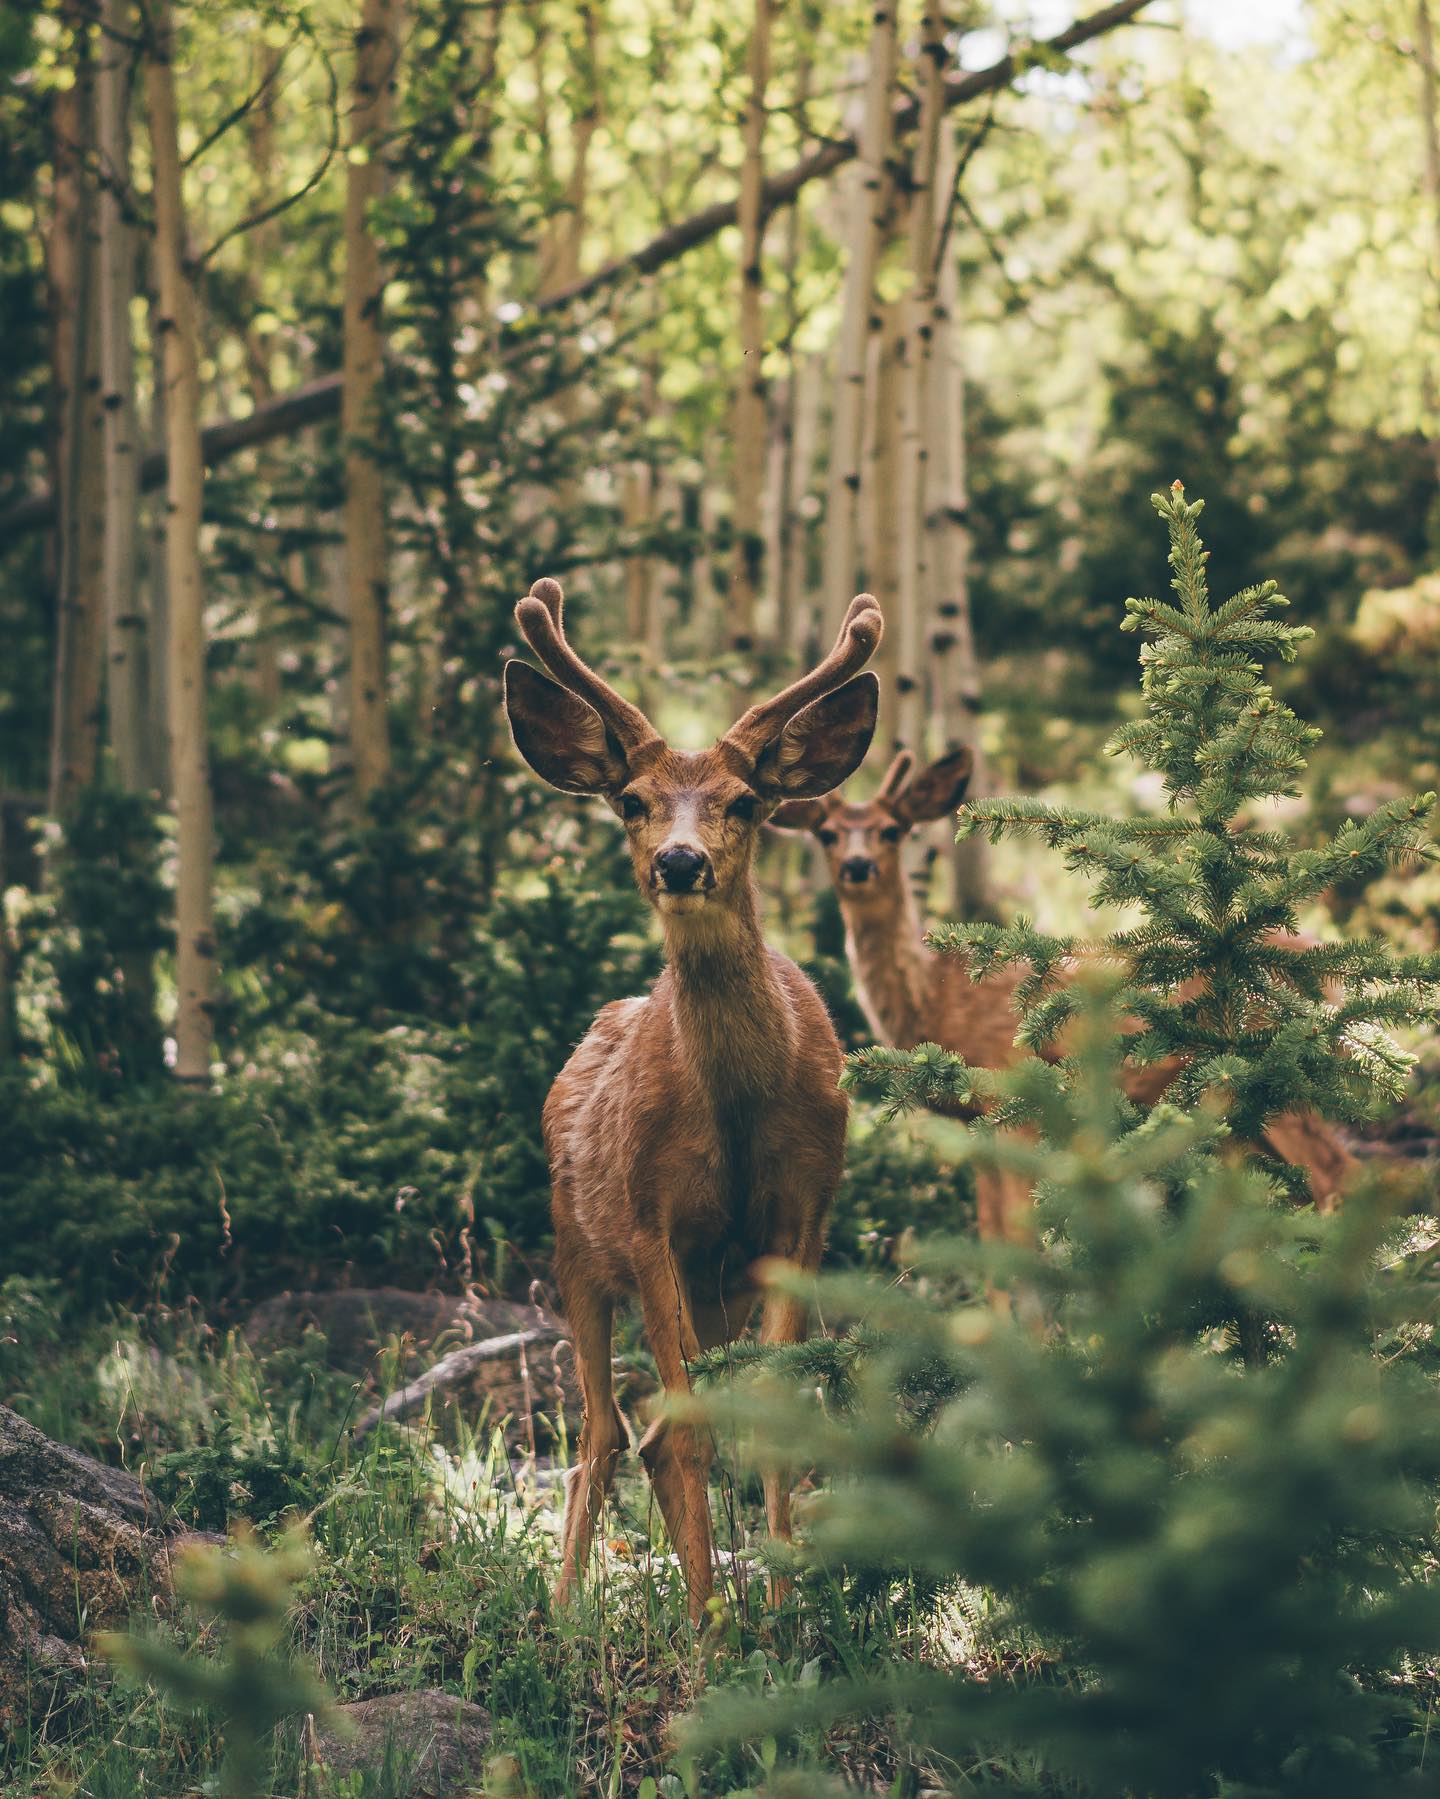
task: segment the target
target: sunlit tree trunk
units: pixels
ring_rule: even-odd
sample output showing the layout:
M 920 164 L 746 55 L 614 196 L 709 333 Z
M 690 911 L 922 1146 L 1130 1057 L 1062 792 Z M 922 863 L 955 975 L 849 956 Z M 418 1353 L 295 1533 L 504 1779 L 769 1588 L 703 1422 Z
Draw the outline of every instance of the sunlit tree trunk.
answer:
M 126 38 L 130 15 L 126 0 L 103 0 L 99 49 L 98 103 L 101 176 L 99 270 L 102 397 L 104 446 L 104 597 L 109 735 L 118 779 L 125 790 L 142 791 L 151 784 L 147 622 L 138 570 L 137 543 L 138 506 L 137 427 L 131 309 L 134 291 L 136 244 L 124 207 L 130 172 L 130 105 L 132 58 Z
M 935 620 L 929 644 L 932 684 L 932 734 L 938 749 L 967 744 L 975 758 L 969 791 L 974 798 L 990 793 L 980 728 L 981 684 L 973 633 L 970 594 L 970 535 L 967 463 L 965 378 L 957 315 L 958 279 L 953 255 L 947 253 L 941 267 L 932 339 L 936 400 L 930 420 L 932 449 L 925 529 L 932 545 L 929 560 L 937 599 Z M 993 912 L 988 843 L 982 835 L 952 846 L 953 910 L 961 917 L 987 916 Z
M 549 226 L 541 252 L 540 298 L 568 287 L 580 274 L 587 219 L 592 145 L 602 119 L 597 5 L 586 0 L 580 5 L 581 53 L 567 72 L 573 107 L 570 140 L 570 160 L 559 212 Z M 537 60 L 541 55 L 541 40 L 537 39 Z
M 49 797 L 50 809 L 62 815 L 96 775 L 100 736 L 104 645 L 103 580 L 104 558 L 104 423 L 99 374 L 98 214 L 90 168 L 95 152 L 95 70 L 89 26 L 83 8 L 72 4 L 64 15 L 73 32 L 74 82 L 54 97 L 54 213 L 47 251 L 55 406 L 54 485 L 58 500 L 56 557 L 58 610 Z
M 170 0 L 153 0 L 145 72 L 153 172 L 154 233 L 168 462 L 166 552 L 169 616 L 167 673 L 171 774 L 177 830 L 178 866 L 176 901 L 177 959 L 176 1077 L 197 1084 L 208 1079 L 213 1036 L 212 1003 L 214 956 L 212 876 L 213 828 L 206 722 L 206 646 L 200 545 L 203 469 L 200 440 L 196 298 L 185 254 L 185 227 L 173 69 L 174 31 Z
M 864 483 L 864 580 L 879 601 L 887 624 L 875 662 L 882 689 L 879 741 L 891 752 L 899 744 L 898 686 L 901 668 L 898 612 L 901 581 L 900 559 L 906 547 L 903 537 L 899 489 L 905 383 L 905 351 L 902 301 L 892 301 L 879 305 L 880 326 L 873 348 L 873 368 L 870 385 L 873 400 L 868 459 L 868 477 Z
M 628 642 L 639 656 L 638 692 L 647 704 L 653 692 L 655 676 L 664 653 L 663 604 L 657 580 L 656 560 L 647 550 L 630 549 L 625 559 L 624 574 Z M 649 463 L 638 461 L 627 464 L 622 480 L 622 517 L 627 539 L 633 544 L 643 541 L 652 528 L 655 492 L 654 470 Z
M 539 295 L 542 299 L 571 285 L 581 273 L 590 195 L 591 148 L 602 119 L 598 7 L 587 0 L 580 8 L 581 52 L 570 70 L 567 91 L 571 99 L 570 159 L 560 209 L 545 231 L 540 254 Z M 581 502 L 580 482 L 568 471 L 552 492 L 536 491 L 532 504 L 538 520 L 558 522 L 572 518 Z M 555 395 L 555 404 L 566 427 L 575 428 L 583 410 L 573 341 L 566 341 L 563 352 L 567 377 Z M 543 80 L 543 37 L 537 22 L 537 81 Z M 543 134 L 548 147 L 548 110 L 542 85 L 540 97 Z
M 855 589 L 858 573 L 867 350 L 873 310 L 875 273 L 889 206 L 889 182 L 886 167 L 891 141 L 892 96 L 896 51 L 896 13 L 894 5 L 882 0 L 873 13 L 852 223 L 849 231 L 841 326 L 835 366 L 835 394 L 830 435 L 825 522 L 822 608 L 827 619 L 837 622 Z
M 384 344 L 380 315 L 383 282 L 378 245 L 367 213 L 382 190 L 383 170 L 380 154 L 389 124 L 400 40 L 401 0 L 365 0 L 356 49 L 346 196 L 342 428 L 345 440 L 344 530 L 350 659 L 350 726 L 353 779 L 359 797 L 368 797 L 390 774 L 390 749 L 386 684 L 385 623 L 389 542 L 385 528 L 383 475 L 371 442 L 383 366 Z
M 167 499 L 162 491 L 149 500 L 146 528 L 146 584 L 148 604 L 148 642 L 150 677 L 148 684 L 148 730 L 152 782 L 163 797 L 171 797 L 168 671 L 169 665 L 169 595 L 166 545 Z M 165 378 L 161 355 L 152 353 L 152 382 L 146 435 L 151 448 L 164 452 L 167 444 Z M 148 329 L 152 348 L 162 345 L 161 310 L 157 283 L 154 278 L 154 241 L 148 240 L 150 263 Z
M 796 366 L 794 399 L 790 414 L 791 433 L 787 442 L 784 531 L 781 542 L 780 563 L 781 608 L 786 622 L 784 641 L 804 664 L 811 649 L 814 612 L 808 601 L 816 575 L 813 567 L 814 517 L 821 505 L 813 487 L 826 377 L 824 358 L 814 354 Z
M 246 118 L 252 175 L 252 204 L 258 213 L 274 201 L 276 194 L 276 104 L 285 52 L 284 47 L 263 42 L 260 51 L 260 77 L 256 99 Z M 280 695 L 280 638 L 275 626 L 273 597 L 256 601 L 252 679 L 261 714 L 268 718 L 278 706 Z M 275 390 L 270 336 L 252 323 L 247 333 L 248 361 L 255 403 L 260 406 L 273 397 Z M 277 263 L 280 246 L 280 218 L 262 219 L 249 233 L 249 245 L 260 282 Z M 259 463 L 262 479 L 274 477 L 272 459 L 262 456 Z
M 1432 309 L 1440 313 L 1440 122 L 1437 118 L 1437 76 L 1433 24 L 1428 0 L 1416 0 L 1416 46 L 1421 85 L 1421 118 L 1424 136 L 1424 189 L 1430 208 L 1435 260 L 1432 272 Z M 1426 425 L 1437 467 L 1440 472 L 1440 421 L 1436 418 L 1438 394 L 1433 352 L 1422 360 L 1424 397 L 1428 418 Z
M 763 260 L 764 218 L 762 206 L 767 89 L 769 80 L 771 23 L 775 0 L 756 0 L 750 41 L 742 171 L 739 197 L 740 257 L 739 330 L 741 357 L 732 426 L 734 465 L 732 525 L 734 538 L 729 605 L 730 648 L 744 657 L 754 649 L 756 606 L 763 574 L 764 550 L 762 503 L 766 471 L 766 387 L 764 371 Z

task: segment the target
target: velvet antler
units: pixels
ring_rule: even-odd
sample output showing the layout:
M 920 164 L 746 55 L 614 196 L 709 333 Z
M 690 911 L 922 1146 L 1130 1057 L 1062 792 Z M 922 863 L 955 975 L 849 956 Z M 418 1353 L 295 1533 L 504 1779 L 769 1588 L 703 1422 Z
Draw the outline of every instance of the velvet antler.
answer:
M 588 703 L 601 718 L 617 742 L 629 753 L 661 739 L 645 715 L 584 663 L 565 639 L 563 624 L 563 593 L 558 581 L 547 577 L 535 581 L 530 594 L 518 603 L 515 614 L 520 629 L 541 662 L 561 685 Z

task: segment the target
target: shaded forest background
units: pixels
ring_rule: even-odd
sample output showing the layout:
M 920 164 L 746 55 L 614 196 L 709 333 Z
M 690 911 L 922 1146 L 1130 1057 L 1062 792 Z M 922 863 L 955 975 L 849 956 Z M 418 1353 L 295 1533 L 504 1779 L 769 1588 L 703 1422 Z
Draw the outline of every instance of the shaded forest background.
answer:
M 1157 585 L 1144 496 L 1178 474 L 1208 499 L 1217 588 L 1268 571 L 1321 638 L 1299 679 L 1328 736 L 1312 791 L 1321 824 L 1434 776 L 1437 231 L 1434 88 L 1423 6 L 1312 6 L 1290 38 L 1234 47 L 1169 7 L 1114 6 L 1043 35 L 981 7 L 867 15 L 823 7 L 378 5 L 369 8 L 56 8 L 7 18 L 0 495 L 7 1079 L 45 1098 L 6 1109 L 19 1267 L 42 1273 L 56 1253 L 105 1292 L 243 1269 L 251 1246 L 283 1212 L 286 1275 L 343 1241 L 346 1258 L 477 1257 L 483 1233 L 533 1246 L 544 1238 L 543 1179 L 532 1125 L 545 1079 L 596 1003 L 635 984 L 652 958 L 607 825 L 517 776 L 496 705 L 514 598 L 542 571 L 567 580 L 582 641 L 687 742 L 722 726 L 729 702 L 808 656 L 855 588 L 875 589 L 888 615 L 882 744 L 981 749 L 980 791 L 1104 788 L 1098 744 L 1130 693 L 1119 603 Z M 1022 906 L 1069 923 L 1064 884 L 973 847 L 936 862 L 933 903 L 980 917 Z M 785 930 L 804 926 L 813 885 L 789 848 L 769 860 Z M 806 955 L 843 988 L 824 904 Z M 1428 902 L 1413 883 L 1379 898 L 1424 931 Z M 227 1194 L 201 1166 L 219 1131 Z M 165 1067 L 200 1098 L 176 1108 Z
M 0 479 L 7 1077 L 47 1098 L 8 1109 L 21 1267 L 43 1272 L 59 1230 L 66 1261 L 135 1296 L 174 1253 L 204 1269 L 232 1233 L 231 1277 L 278 1208 L 296 1272 L 340 1234 L 348 1255 L 476 1255 L 479 1226 L 530 1245 L 543 1239 L 543 1184 L 533 1126 L 544 1081 L 596 1002 L 634 985 L 651 956 L 607 826 L 516 775 L 496 702 L 515 596 L 541 571 L 567 580 L 582 641 L 674 730 L 702 741 L 732 701 L 808 656 L 853 590 L 872 587 L 888 615 L 882 744 L 982 750 L 981 792 L 1104 785 L 1097 745 L 1129 694 L 1119 604 L 1157 585 L 1144 496 L 1178 474 L 1208 499 L 1217 588 L 1271 572 L 1321 639 L 1301 678 L 1328 735 L 1313 793 L 1323 823 L 1434 775 L 1437 238 L 1433 78 L 1420 8 L 1312 6 L 1292 39 L 1231 48 L 1167 7 L 1113 6 L 1044 37 L 982 8 L 865 16 L 836 9 L 435 3 L 411 6 L 14 11 L 5 25 L 4 377 Z M 941 861 L 934 902 L 979 917 L 1021 905 L 1066 923 L 1063 886 L 973 848 Z M 200 1147 L 218 1130 L 243 1164 L 228 1223 Z M 768 864 L 792 926 L 812 908 L 793 850 Z M 159 1082 L 165 1064 L 205 1097 L 177 1110 Z M 86 1167 L 105 1168 L 107 1200 L 91 1205 Z

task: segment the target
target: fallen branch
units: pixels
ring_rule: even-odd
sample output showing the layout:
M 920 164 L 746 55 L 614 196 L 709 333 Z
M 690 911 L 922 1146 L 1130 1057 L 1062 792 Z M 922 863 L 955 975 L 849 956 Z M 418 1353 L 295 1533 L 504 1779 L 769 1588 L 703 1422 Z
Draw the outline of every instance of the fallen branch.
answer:
M 325 376 L 259 406 L 243 417 L 221 419 L 202 429 L 201 456 L 210 467 L 243 449 L 339 416 L 340 375 Z M 19 500 L 0 516 L 0 542 L 49 523 L 54 515 L 55 499 L 49 490 Z M 152 491 L 165 485 L 167 466 L 164 450 L 150 450 L 139 460 L 138 483 L 141 491 Z
M 399 1420 L 420 1410 L 430 1392 L 459 1383 L 476 1368 L 489 1362 L 516 1356 L 529 1347 L 561 1340 L 567 1333 L 560 1324 L 549 1324 L 481 1340 L 454 1350 L 412 1381 L 390 1394 L 385 1401 L 362 1416 L 353 1427 L 352 1439 L 359 1442 L 382 1422 Z
M 205 463 L 212 466 L 238 450 L 340 416 L 341 378 L 338 373 L 320 377 L 301 389 L 258 406 L 244 418 L 220 420 L 201 431 L 201 450 Z M 593 295 L 629 277 L 651 273 L 738 221 L 738 199 L 726 199 L 712 204 L 658 233 L 636 250 L 605 265 L 539 301 L 535 310 L 547 314 Z M 1063 55 L 1133 19 L 1151 0 L 1115 0 L 1054 36 L 1006 56 L 983 70 L 948 75 L 944 84 L 943 107 L 946 111 L 1010 84 L 1027 64 Z M 763 217 L 794 201 L 806 184 L 843 166 L 858 154 L 858 140 L 852 135 L 826 142 L 784 171 L 765 180 L 762 191 Z M 54 496 L 48 490 L 22 499 L 0 514 L 0 544 L 52 521 L 55 508 Z M 166 472 L 164 453 L 150 452 L 140 461 L 140 490 L 149 491 L 164 485 Z M 897 101 L 894 128 L 897 137 L 917 127 L 919 101 Z

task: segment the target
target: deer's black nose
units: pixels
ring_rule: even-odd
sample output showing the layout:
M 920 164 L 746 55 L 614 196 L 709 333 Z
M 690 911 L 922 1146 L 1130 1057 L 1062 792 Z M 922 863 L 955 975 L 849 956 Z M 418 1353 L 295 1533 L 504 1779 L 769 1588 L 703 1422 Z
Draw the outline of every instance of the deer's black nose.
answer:
M 681 846 L 663 849 L 655 857 L 655 871 L 663 887 L 670 892 L 685 892 L 693 889 L 705 865 L 705 857 L 695 850 Z
M 841 863 L 840 872 L 843 879 L 851 883 L 862 884 L 870 879 L 875 870 L 875 864 L 871 859 L 864 857 L 852 857 Z

